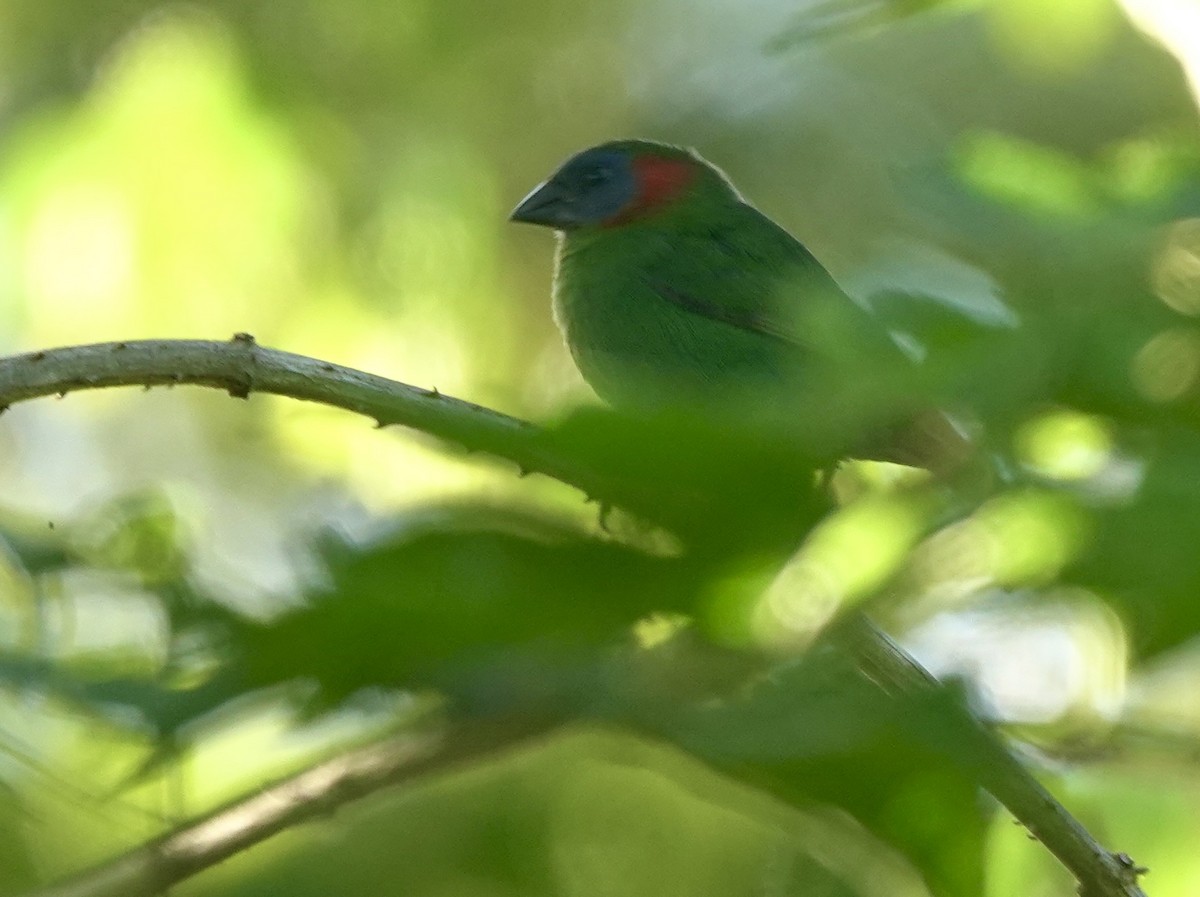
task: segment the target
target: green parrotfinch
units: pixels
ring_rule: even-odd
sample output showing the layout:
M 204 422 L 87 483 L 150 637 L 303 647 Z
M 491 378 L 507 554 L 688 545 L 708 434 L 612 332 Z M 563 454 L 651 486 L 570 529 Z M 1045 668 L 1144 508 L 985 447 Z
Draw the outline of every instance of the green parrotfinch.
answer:
M 644 140 L 619 140 L 595 146 L 573 156 L 515 207 L 510 219 L 549 227 L 560 233 L 553 293 L 555 316 L 580 372 L 600 397 L 619 409 L 637 412 L 696 408 L 783 423 L 803 407 L 810 420 L 836 405 L 838 419 L 880 423 L 881 410 L 903 393 L 912 366 L 877 319 L 847 296 L 812 254 L 786 231 L 745 201 L 721 171 L 691 150 Z

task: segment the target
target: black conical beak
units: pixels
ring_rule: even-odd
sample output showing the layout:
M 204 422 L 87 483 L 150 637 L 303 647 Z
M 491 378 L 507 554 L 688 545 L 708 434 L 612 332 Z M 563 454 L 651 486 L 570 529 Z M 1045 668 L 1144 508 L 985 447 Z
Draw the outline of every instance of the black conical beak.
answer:
M 509 216 L 509 220 L 560 229 L 566 229 L 578 225 L 578 221 L 573 211 L 571 202 L 553 181 L 546 181 L 534 188 L 516 207 Z

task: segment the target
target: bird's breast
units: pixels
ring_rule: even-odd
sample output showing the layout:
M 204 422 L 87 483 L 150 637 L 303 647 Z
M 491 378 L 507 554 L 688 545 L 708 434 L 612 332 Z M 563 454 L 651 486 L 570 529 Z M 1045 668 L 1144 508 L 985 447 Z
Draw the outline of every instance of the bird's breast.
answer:
M 665 284 L 684 292 L 694 271 L 669 242 L 645 234 L 639 242 L 611 248 L 603 245 L 573 246 L 569 236 L 560 243 L 553 296 L 555 319 L 583 376 L 601 398 L 615 406 L 635 410 L 669 407 L 684 402 L 711 402 L 718 396 L 756 392 L 765 384 L 778 384 L 787 361 L 780 355 L 780 347 L 768 339 L 701 315 L 669 299 L 656 285 Z

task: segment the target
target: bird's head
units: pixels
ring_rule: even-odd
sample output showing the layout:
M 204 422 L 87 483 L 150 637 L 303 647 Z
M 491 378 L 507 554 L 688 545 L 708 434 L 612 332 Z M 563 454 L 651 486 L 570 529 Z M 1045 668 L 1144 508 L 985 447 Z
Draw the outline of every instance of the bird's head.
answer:
M 535 224 L 565 231 L 587 228 L 611 228 L 648 219 L 705 199 L 738 200 L 737 193 L 722 173 L 691 150 L 646 140 L 619 140 L 585 149 L 569 159 L 548 179 L 532 190 L 511 213 L 510 220 Z

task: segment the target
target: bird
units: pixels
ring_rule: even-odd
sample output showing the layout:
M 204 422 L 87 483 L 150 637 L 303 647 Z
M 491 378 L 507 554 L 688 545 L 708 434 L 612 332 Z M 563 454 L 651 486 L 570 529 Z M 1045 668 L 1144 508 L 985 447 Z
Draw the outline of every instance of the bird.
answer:
M 913 365 L 870 311 L 852 299 L 801 241 L 749 203 L 719 168 L 689 148 L 643 139 L 621 139 L 578 151 L 518 203 L 509 220 L 546 227 L 559 233 L 552 293 L 554 316 L 579 371 L 600 398 L 617 409 L 645 414 L 688 409 L 718 417 L 787 423 L 801 415 L 810 423 L 860 423 L 880 416 L 909 390 Z

